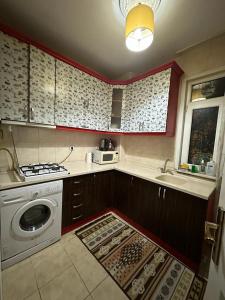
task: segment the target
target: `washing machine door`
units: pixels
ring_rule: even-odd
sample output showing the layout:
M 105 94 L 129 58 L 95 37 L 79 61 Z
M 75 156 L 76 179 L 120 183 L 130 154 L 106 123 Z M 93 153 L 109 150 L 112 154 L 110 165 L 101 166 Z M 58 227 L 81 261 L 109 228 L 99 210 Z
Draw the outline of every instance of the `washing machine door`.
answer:
M 30 238 L 35 237 L 39 235 L 43 232 L 51 225 L 55 218 L 57 204 L 54 201 L 46 199 L 37 199 L 27 203 L 17 210 L 12 220 L 12 230 L 14 234 L 18 237 L 23 238 Z

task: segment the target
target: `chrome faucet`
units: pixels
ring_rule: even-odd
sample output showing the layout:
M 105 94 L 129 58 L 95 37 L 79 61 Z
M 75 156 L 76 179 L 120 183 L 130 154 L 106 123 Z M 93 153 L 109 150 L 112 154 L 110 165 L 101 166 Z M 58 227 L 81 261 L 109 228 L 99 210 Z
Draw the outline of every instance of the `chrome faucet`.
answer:
M 171 159 L 166 159 L 164 164 L 163 168 L 160 168 L 162 174 L 163 173 L 171 173 L 169 174 L 174 175 L 172 171 L 167 169 L 167 164 L 170 160 Z

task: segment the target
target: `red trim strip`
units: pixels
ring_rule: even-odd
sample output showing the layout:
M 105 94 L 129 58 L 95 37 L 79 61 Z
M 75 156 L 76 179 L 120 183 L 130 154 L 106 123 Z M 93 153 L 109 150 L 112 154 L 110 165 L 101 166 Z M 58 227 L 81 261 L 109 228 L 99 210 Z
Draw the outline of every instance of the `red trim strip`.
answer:
M 34 40 L 26 35 L 20 32 L 5 24 L 0 21 L 0 31 L 5 33 L 16 38 L 21 41 L 27 43 L 36 47 L 44 51 L 55 58 L 73 66 L 78 69 L 82 71 L 107 83 L 114 85 L 126 85 L 145 78 L 149 76 L 170 68 L 174 68 L 174 69 L 179 77 L 183 74 L 183 71 L 175 61 L 173 61 L 150 70 L 144 73 L 138 75 L 128 80 L 114 80 L 110 79 L 103 75 L 79 63 L 72 59 L 58 53 L 39 42 Z
M 176 130 L 176 126 L 178 99 L 179 90 L 180 76 L 175 70 L 173 67 L 171 70 L 170 86 L 169 97 L 168 109 L 167 113 L 168 117 L 167 120 L 166 135 L 170 137 L 174 136 Z
M 137 135 L 150 136 L 148 135 L 155 136 L 167 136 L 167 132 L 120 132 L 102 131 L 95 130 L 82 128 L 77 128 L 62 126 L 58 126 L 57 124 L 56 129 L 56 130 L 69 131 L 83 132 L 90 133 L 98 134 L 115 135 L 119 136 L 124 135 Z
M 16 30 L 11 27 L 0 22 L 0 31 L 1 31 L 11 36 L 16 38 L 20 41 L 36 47 L 40 49 L 59 60 L 60 60 L 86 73 L 103 81 L 107 83 L 111 83 L 109 79 L 103 75 L 81 64 L 70 58 L 60 54 L 51 49 L 39 42 L 34 40 L 26 35 Z
M 0 31 L 5 33 L 16 38 L 21 41 L 27 43 L 36 47 L 44 51 L 50 55 L 80 70 L 109 84 L 116 85 L 127 85 L 139 80 L 143 79 L 149 76 L 170 68 L 172 69 L 171 80 L 171 85 L 169 101 L 168 110 L 167 131 L 165 132 L 125 132 L 112 132 L 92 130 L 91 129 L 75 128 L 60 126 L 56 126 L 56 130 L 76 131 L 81 132 L 86 132 L 98 134 L 117 135 L 131 135 L 154 136 L 174 136 L 176 123 L 177 102 L 178 96 L 178 85 L 180 77 L 183 73 L 183 71 L 174 60 L 166 64 L 160 66 L 156 68 L 152 69 L 133 78 L 128 80 L 112 80 L 80 64 L 74 60 L 65 56 L 61 55 L 42 44 L 38 42 L 33 40 L 29 37 L 0 22 Z
M 199 267 L 198 264 L 197 264 L 177 251 L 165 242 L 160 239 L 149 231 L 144 228 L 140 225 L 135 222 L 122 213 L 116 209 L 112 208 L 111 208 L 101 211 L 101 212 L 76 223 L 62 229 L 62 234 L 65 234 L 96 219 L 104 215 L 104 214 L 112 212 L 116 214 L 138 230 L 144 235 L 151 239 L 154 242 L 163 248 L 195 272 L 197 272 Z

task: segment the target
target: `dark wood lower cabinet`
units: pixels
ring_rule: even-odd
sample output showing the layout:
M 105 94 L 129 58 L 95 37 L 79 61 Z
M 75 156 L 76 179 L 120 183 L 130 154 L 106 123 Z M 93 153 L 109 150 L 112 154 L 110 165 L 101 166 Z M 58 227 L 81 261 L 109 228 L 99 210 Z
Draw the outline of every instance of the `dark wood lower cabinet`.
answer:
M 165 187 L 121 172 L 117 172 L 115 178 L 115 199 L 116 197 L 115 207 L 130 218 L 145 228 L 178 251 L 198 264 L 201 258 L 201 253 L 204 235 L 204 226 L 206 218 L 207 206 L 207 201 L 176 190 Z
M 77 222 L 85 218 L 95 214 L 107 208 L 112 206 L 113 196 L 113 187 L 114 171 L 108 171 L 106 172 L 102 172 L 91 174 L 68 178 L 64 180 L 63 189 L 63 197 L 62 220 L 62 227 L 65 227 Z
M 176 250 L 197 263 L 200 262 L 204 233 L 204 224 L 206 219 L 207 201 L 173 189 L 169 188 L 117 171 L 107 171 L 70 178 L 64 180 L 63 204 L 62 226 L 65 227 L 74 223 L 79 220 L 97 213 L 109 207 L 114 207 L 170 245 Z
M 207 201 L 198 198 L 185 193 L 179 192 L 179 191 L 163 187 L 162 186 L 162 191 L 163 195 L 161 198 L 161 227 L 160 238 L 170 244 L 173 248 L 177 250 L 181 253 L 187 256 L 196 262 L 200 262 L 204 235 L 204 226 L 206 218 L 207 205 Z

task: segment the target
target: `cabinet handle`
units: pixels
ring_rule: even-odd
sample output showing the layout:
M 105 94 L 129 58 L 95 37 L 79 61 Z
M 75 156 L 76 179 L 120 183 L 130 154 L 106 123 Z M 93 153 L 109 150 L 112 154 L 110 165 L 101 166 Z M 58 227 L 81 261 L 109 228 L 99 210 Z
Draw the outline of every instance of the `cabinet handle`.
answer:
M 165 199 L 166 193 L 166 189 L 164 187 L 163 196 L 164 201 Z
M 81 183 L 79 182 L 81 181 L 75 181 L 72 183 L 77 184 Z
M 81 202 L 80 204 L 76 205 L 73 206 L 74 209 L 84 206 L 83 205 Z
M 82 193 L 74 193 L 73 196 L 75 196 L 75 197 L 80 195 Z
M 30 119 L 33 120 L 34 120 L 34 110 L 31 106 L 30 108 Z
M 74 217 L 71 219 L 75 220 L 79 219 L 84 216 L 82 215 L 77 216 L 79 217 Z
M 158 198 L 160 198 L 161 194 L 161 187 L 159 187 L 158 192 Z
M 27 106 L 24 106 L 24 107 L 21 111 L 23 115 L 23 118 L 27 118 L 28 116 L 28 111 Z

